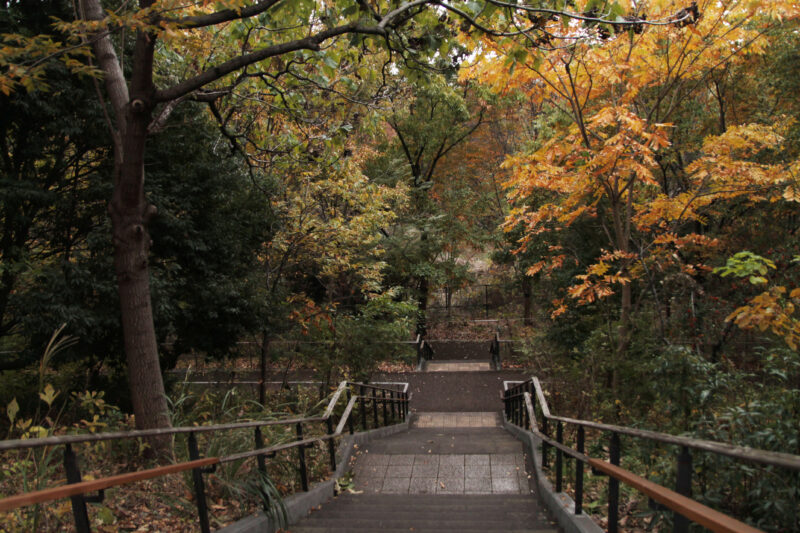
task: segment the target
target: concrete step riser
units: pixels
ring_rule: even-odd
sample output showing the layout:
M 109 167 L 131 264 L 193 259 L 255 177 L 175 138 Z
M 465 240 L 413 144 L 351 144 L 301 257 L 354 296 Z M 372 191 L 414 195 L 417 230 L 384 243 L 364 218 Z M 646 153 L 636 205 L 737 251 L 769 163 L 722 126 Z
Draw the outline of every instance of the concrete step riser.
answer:
M 438 533 L 442 531 L 479 531 L 482 533 L 557 533 L 557 530 L 548 528 L 542 529 L 510 529 L 506 528 L 498 529 L 477 529 L 451 528 L 444 524 L 432 529 L 424 529 L 414 528 L 413 533 Z M 340 527 L 341 528 L 318 526 L 295 526 L 287 530 L 292 533 L 375 533 L 375 528 L 371 526 L 366 528 Z M 385 527 L 380 530 L 381 533 L 409 533 L 409 528 L 387 528 Z
M 508 519 L 502 520 L 456 520 L 456 516 L 442 516 L 437 519 L 425 520 L 387 520 L 361 519 L 357 517 L 340 519 L 324 517 L 308 520 L 306 524 L 311 525 L 318 523 L 327 527 L 342 527 L 367 528 L 371 526 L 377 531 L 386 528 L 404 528 L 411 529 L 434 528 L 446 525 L 447 527 L 455 529 L 476 529 L 483 530 L 496 528 L 500 525 L 513 529 L 523 529 L 527 527 L 535 528 L 538 520 L 512 520 Z

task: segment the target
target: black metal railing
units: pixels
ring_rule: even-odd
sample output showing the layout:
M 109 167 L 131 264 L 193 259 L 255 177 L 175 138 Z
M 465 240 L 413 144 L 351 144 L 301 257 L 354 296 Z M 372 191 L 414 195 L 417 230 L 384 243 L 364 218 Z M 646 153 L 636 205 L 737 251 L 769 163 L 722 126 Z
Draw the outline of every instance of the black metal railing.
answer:
M 448 317 L 455 315 L 466 315 L 471 316 L 477 314 L 485 319 L 489 318 L 491 312 L 510 305 L 520 304 L 514 296 L 515 292 L 508 284 L 475 284 L 456 288 L 447 286 L 431 290 L 430 297 L 426 310 L 431 313 Z
M 401 422 L 408 418 L 410 396 L 407 383 L 396 384 L 400 387 L 395 388 L 343 381 L 339 385 L 322 416 L 273 420 L 265 420 L 213 425 L 61 436 L 43 438 L 0 441 L 0 453 L 15 450 L 64 446 L 63 459 L 67 480 L 66 485 L 16 495 L 0 500 L 0 512 L 65 498 L 71 498 L 73 515 L 77 533 L 86 533 L 91 530 L 86 505 L 102 501 L 105 489 L 139 481 L 191 470 L 200 529 L 204 533 L 210 532 L 208 511 L 203 474 L 213 472 L 219 464 L 257 457 L 259 471 L 266 475 L 266 459 L 283 450 L 297 449 L 297 461 L 301 487 L 305 491 L 309 490 L 309 478 L 305 449 L 318 443 L 327 442 L 331 473 L 336 470 L 335 439 L 341 435 L 347 425 L 350 434 L 354 434 L 357 423 L 353 419 L 353 410 L 359 410 L 362 431 Z M 187 433 L 189 461 L 82 482 L 77 455 L 73 448 L 73 444 L 173 436 Z M 197 434 L 234 430 L 253 429 L 255 449 L 225 456 L 201 458 L 197 442 Z M 278 425 L 295 426 L 296 440 L 265 447 L 261 428 Z M 326 423 L 326 434 L 306 437 L 306 427 L 316 423 Z M 348 400 L 334 428 L 334 409 L 344 396 Z M 366 416 L 369 410 L 373 416 Z
M 555 449 L 555 492 L 563 492 L 564 454 L 575 459 L 574 512 L 579 516 L 583 511 L 584 464 L 588 464 L 594 471 L 609 476 L 608 497 L 608 532 L 618 532 L 619 514 L 619 481 L 635 488 L 674 513 L 674 532 L 685 533 L 689 528 L 689 520 L 715 531 L 754 532 L 759 531 L 733 518 L 701 504 L 691 498 L 692 461 L 691 450 L 714 453 L 742 461 L 753 462 L 800 472 L 800 456 L 786 453 L 767 451 L 729 444 L 601 423 L 551 415 L 538 378 L 532 378 L 508 388 L 503 395 L 506 421 L 530 431 L 541 440 L 541 465 L 548 469 L 550 448 Z M 676 485 L 673 491 L 620 468 L 621 435 L 678 446 Z M 585 454 L 585 433 L 587 429 L 596 430 L 609 434 L 608 449 L 609 461 L 592 458 Z M 564 425 L 575 426 L 577 434 L 575 449 L 564 444 Z M 555 423 L 555 439 L 551 425 Z

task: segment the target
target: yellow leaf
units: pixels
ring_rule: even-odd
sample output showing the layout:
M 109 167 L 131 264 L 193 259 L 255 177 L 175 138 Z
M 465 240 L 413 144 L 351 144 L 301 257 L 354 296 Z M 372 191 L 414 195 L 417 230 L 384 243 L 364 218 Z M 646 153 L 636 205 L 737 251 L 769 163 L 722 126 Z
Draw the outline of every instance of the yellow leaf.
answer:
M 11 424 L 13 424 L 17 414 L 19 411 L 19 406 L 16 398 L 13 398 L 11 402 L 7 406 L 7 414 Z
M 48 383 L 45 387 L 43 392 L 39 392 L 39 397 L 49 406 L 51 406 L 54 400 L 58 395 L 59 393 L 55 391 L 51 384 Z

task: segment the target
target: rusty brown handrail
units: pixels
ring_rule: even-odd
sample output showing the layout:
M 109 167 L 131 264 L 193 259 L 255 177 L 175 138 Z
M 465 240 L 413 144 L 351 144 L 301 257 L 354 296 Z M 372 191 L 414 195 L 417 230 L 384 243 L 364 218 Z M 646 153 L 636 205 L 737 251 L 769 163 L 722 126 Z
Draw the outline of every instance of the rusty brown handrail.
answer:
M 636 489 L 683 516 L 713 531 L 720 533 L 759 533 L 760 530 L 704 505 L 694 500 L 607 462 L 591 458 L 587 461 L 590 466 L 611 476 Z
M 196 468 L 210 466 L 221 462 L 216 456 L 192 461 L 170 465 L 91 480 L 20 494 L 0 500 L 0 511 L 7 511 L 26 506 L 43 503 L 76 495 L 83 494 L 112 487 L 180 472 Z
M 377 427 L 377 402 L 384 404 L 384 425 L 388 424 L 386 405 L 391 403 L 393 421 L 396 413 L 401 422 L 407 419 L 409 398 L 407 392 L 407 383 L 403 391 L 365 384 L 342 381 L 329 402 L 323 416 L 225 424 L 99 434 L 73 435 L 35 439 L 24 439 L 0 442 L 0 450 L 23 449 L 47 446 L 65 445 L 65 464 L 67 468 L 68 484 L 0 499 L 0 512 L 68 497 L 72 498 L 77 531 L 89 531 L 84 494 L 151 478 L 192 470 L 194 474 L 201 531 L 209 531 L 208 520 L 202 474 L 205 468 L 233 461 L 259 456 L 259 469 L 263 469 L 261 457 L 278 451 L 297 448 L 300 452 L 301 475 L 303 488 L 307 490 L 304 449 L 319 442 L 328 441 L 332 471 L 336 469 L 335 451 L 333 441 L 342 434 L 347 423 L 352 434 L 354 429 L 351 413 L 357 401 L 361 400 L 362 414 L 366 411 L 365 402 L 372 402 Z M 190 461 L 87 481 L 80 481 L 80 475 L 78 470 L 78 479 L 70 479 L 70 465 L 77 470 L 77 465 L 71 445 L 77 443 L 159 436 L 165 436 L 189 433 Z M 196 433 L 247 428 L 256 428 L 256 443 L 261 441 L 260 428 L 269 425 L 296 425 L 299 438 L 291 442 L 278 444 L 267 447 L 259 446 L 255 450 L 218 457 L 199 458 L 195 437 Z M 302 434 L 302 423 L 328 422 L 328 434 L 305 438 Z M 334 407 L 346 390 L 348 402 L 335 430 L 331 423 Z M 373 395 L 352 395 L 349 387 L 359 387 L 360 391 L 373 390 Z M 391 394 L 376 395 L 376 390 Z M 366 417 L 362 417 L 364 421 L 363 428 L 367 429 Z
M 551 414 L 539 381 L 535 376 L 528 380 L 507 389 L 504 393 L 505 415 L 510 422 L 529 430 L 542 441 L 542 465 L 547 466 L 547 447 L 551 446 L 556 449 L 556 493 L 561 491 L 562 467 L 561 454 L 565 454 L 606 474 L 616 483 L 620 481 L 640 491 L 676 513 L 676 531 L 685 531 L 688 527 L 687 518 L 716 532 L 730 532 L 755 533 L 759 530 L 689 498 L 691 463 L 688 448 L 715 453 L 743 460 L 782 467 L 800 471 L 800 456 L 778 452 L 760 450 L 711 441 L 671 435 L 663 433 L 556 416 Z M 657 442 L 681 446 L 683 450 L 679 463 L 678 492 L 666 488 L 619 467 L 619 433 Z M 583 453 L 585 428 L 611 432 L 612 442 L 610 449 L 611 463 L 593 458 Z M 608 527 L 610 532 L 617 532 L 617 487 L 609 487 L 609 512 Z M 562 443 L 562 424 L 572 424 L 578 427 L 578 451 Z M 575 514 L 582 514 L 583 467 L 576 468 L 575 499 Z M 534 389 L 543 417 L 544 431 L 540 431 L 530 389 Z M 546 429 L 548 421 L 558 422 L 557 438 L 553 439 Z

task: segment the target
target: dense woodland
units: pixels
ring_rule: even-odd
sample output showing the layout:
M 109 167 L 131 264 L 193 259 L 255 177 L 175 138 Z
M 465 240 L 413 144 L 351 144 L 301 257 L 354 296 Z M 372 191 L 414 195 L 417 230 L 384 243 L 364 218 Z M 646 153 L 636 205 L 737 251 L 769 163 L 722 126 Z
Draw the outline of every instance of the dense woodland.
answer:
M 484 283 L 498 284 L 509 303 L 503 335 L 516 342 L 506 357 L 550 382 L 556 408 L 563 413 L 800 455 L 800 3 L 786 0 L 581 0 L 409 2 L 361 0 L 221 1 L 5 0 L 0 11 L 0 397 L 5 412 L 0 429 L 8 439 L 123 426 L 145 428 L 197 422 L 181 411 L 180 386 L 168 372 L 187 360 L 217 361 L 221 369 L 244 354 L 280 369 L 288 357 L 329 384 L 343 377 L 367 379 L 380 362 L 410 362 L 407 341 L 430 327 L 427 305 L 435 291 Z M 746 504 L 744 519 L 775 532 L 795 529 L 800 495 L 798 476 L 772 472 L 755 482 L 742 467 L 707 473 L 702 501 L 727 509 Z M 659 456 L 633 449 L 634 460 L 660 480 Z M 279 348 L 287 339 L 319 343 L 289 356 Z

